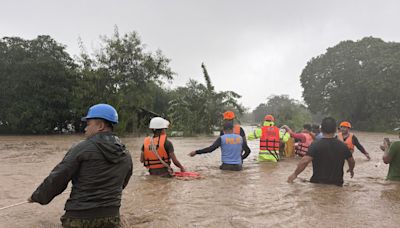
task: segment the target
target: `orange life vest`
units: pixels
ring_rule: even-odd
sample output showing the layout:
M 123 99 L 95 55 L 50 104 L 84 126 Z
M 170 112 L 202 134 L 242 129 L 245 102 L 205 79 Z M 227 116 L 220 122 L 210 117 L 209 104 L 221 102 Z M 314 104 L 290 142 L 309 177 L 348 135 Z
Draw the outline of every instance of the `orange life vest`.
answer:
M 338 133 L 338 138 L 339 140 L 344 142 L 347 146 L 350 151 L 351 152 L 353 153 L 354 151 L 353 136 L 352 132 L 351 134 L 350 132 L 348 136 L 345 141 L 341 132 Z
M 279 151 L 280 145 L 280 141 L 279 128 L 275 126 L 266 126 L 262 127 L 262 133 L 260 139 L 260 151 Z
M 233 133 L 239 135 L 240 135 L 240 125 L 239 124 L 235 124 L 233 129 Z
M 158 158 L 151 149 L 150 144 L 151 146 L 151 138 L 153 137 L 146 137 L 144 141 L 144 166 L 149 169 L 162 168 L 166 167 L 160 162 Z M 162 160 L 168 164 L 170 164 L 170 158 L 167 151 L 165 150 L 165 146 L 166 138 L 167 138 L 166 134 L 163 134 L 158 137 L 153 138 L 153 142 L 154 146 L 156 149 L 158 154 L 162 159 Z
M 313 141 L 313 139 L 310 133 L 301 133 L 305 136 L 306 140 L 305 142 L 300 142 L 296 144 L 295 149 L 295 153 L 302 157 L 306 155 L 308 151 L 309 146 L 310 146 Z

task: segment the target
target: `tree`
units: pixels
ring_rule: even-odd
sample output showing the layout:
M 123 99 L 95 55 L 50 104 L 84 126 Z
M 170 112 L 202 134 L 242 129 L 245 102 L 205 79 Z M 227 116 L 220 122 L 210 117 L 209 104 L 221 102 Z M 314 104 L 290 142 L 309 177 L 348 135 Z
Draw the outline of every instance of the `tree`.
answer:
M 169 116 L 173 122 L 174 129 L 184 131 L 186 135 L 201 134 L 210 134 L 221 125 L 222 113 L 226 110 L 237 110 L 237 113 L 242 113 L 244 108 L 236 101 L 241 96 L 231 91 L 216 92 L 211 82 L 211 79 L 204 64 L 201 64 L 206 85 L 201 84 L 194 80 L 190 80 L 185 87 L 179 87 L 172 92 L 173 99 L 170 101 Z
M 400 65 L 399 61 L 400 53 L 400 43 L 388 43 L 376 38 L 368 37 L 356 42 L 350 41 L 344 41 L 333 47 L 328 49 L 326 53 L 312 59 L 307 65 L 300 76 L 302 87 L 304 88 L 303 95 L 305 101 L 312 112 L 320 112 L 324 114 L 333 116 L 340 120 L 347 120 L 353 123 L 356 128 L 370 130 L 382 130 L 390 128 L 398 124 L 400 120 L 397 113 L 400 108 L 399 96 L 397 86 L 400 82 Z
M 261 104 L 253 111 L 253 115 L 256 122 L 261 123 L 265 115 L 270 114 L 274 116 L 276 126 L 287 125 L 294 129 L 301 130 L 304 123 L 311 123 L 311 114 L 306 107 L 299 102 L 293 99 L 291 99 L 286 95 L 273 95 L 268 98 L 266 103 Z
M 31 40 L 26 40 L 16 37 L 5 37 L 0 40 L 0 77 L 1 83 L 0 88 L 1 92 L 0 101 L 1 108 L 0 115 L 0 133 L 47 133 L 52 132 L 56 129 L 64 129 L 73 117 L 71 110 L 71 103 L 73 95 L 72 89 L 76 83 L 76 66 L 68 53 L 65 52 L 65 46 L 58 43 L 49 36 L 39 36 L 35 39 Z
M 80 91 L 85 91 L 77 95 L 77 99 L 76 103 L 82 104 L 76 112 L 85 113 L 88 106 L 99 102 L 112 104 L 118 111 L 120 119 L 118 126 L 118 130 L 123 132 L 133 130 L 137 121 L 135 113 L 139 107 L 144 107 L 150 110 L 154 108 L 154 104 L 160 100 L 156 93 L 160 91 L 160 87 L 165 80 L 172 80 L 174 74 L 169 66 L 170 60 L 163 56 L 160 50 L 153 53 L 145 51 L 145 45 L 143 45 L 137 33 L 133 32 L 120 36 L 116 26 L 113 36 L 111 38 L 104 36 L 102 38 L 102 48 L 96 51 L 95 55 L 91 56 L 84 52 L 81 55 L 80 61 L 81 71 L 81 86 Z

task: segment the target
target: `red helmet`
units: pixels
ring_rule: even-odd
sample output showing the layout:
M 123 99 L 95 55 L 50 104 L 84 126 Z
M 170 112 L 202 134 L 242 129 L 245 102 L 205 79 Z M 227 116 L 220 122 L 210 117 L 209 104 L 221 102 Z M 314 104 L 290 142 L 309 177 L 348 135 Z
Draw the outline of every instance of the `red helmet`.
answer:
M 340 127 L 344 127 L 351 128 L 351 126 L 350 122 L 344 121 L 340 123 Z
M 267 115 L 264 117 L 264 121 L 269 121 L 274 122 L 275 121 L 273 116 L 271 115 Z
M 236 117 L 235 116 L 234 112 L 230 111 L 225 111 L 227 112 L 224 112 L 223 116 L 224 120 L 232 120 Z

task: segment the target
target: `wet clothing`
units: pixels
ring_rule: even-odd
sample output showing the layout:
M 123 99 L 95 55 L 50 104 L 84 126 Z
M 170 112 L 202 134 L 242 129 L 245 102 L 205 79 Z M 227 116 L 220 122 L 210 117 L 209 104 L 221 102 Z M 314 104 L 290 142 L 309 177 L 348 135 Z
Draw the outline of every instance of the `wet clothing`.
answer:
M 345 161 L 346 160 L 352 157 L 352 154 L 344 143 L 335 138 L 323 138 L 312 143 L 308 150 L 307 155 L 313 158 L 312 162 L 313 166 L 313 175 L 311 178 L 310 182 L 314 183 L 335 184 L 333 185 L 343 186 L 343 169 Z
M 313 137 L 312 133 L 306 132 L 303 132 L 299 133 L 293 133 L 289 134 L 295 139 L 297 139 L 301 141 L 295 144 L 295 153 L 301 157 L 305 156 L 307 152 L 309 147 L 313 141 L 314 139 L 314 135 Z
M 153 175 L 170 177 L 170 175 L 168 171 L 168 168 L 161 166 L 158 168 L 149 168 L 149 171 L 150 175 Z M 172 142 L 167 139 L 169 138 L 166 138 L 163 145 L 161 145 L 168 155 L 169 159 L 170 158 L 170 154 L 174 152 L 174 148 Z M 144 143 L 141 148 L 141 150 L 144 154 Z M 153 136 L 153 138 L 158 138 L 158 136 Z M 170 162 L 166 162 L 169 164 L 170 164 Z M 146 160 L 146 159 L 147 158 L 143 159 Z M 145 163 L 144 164 L 145 166 Z
M 365 149 L 360 143 L 358 139 L 354 134 L 350 133 L 349 133 L 347 137 L 343 137 L 343 142 L 345 142 L 351 134 L 352 138 L 351 142 L 353 146 L 352 148 L 354 148 L 354 146 L 361 152 L 364 154 L 368 154 L 367 153 Z M 340 139 L 339 134 L 341 134 L 340 132 L 338 135 L 338 139 Z M 353 149 L 354 150 L 350 152 L 352 152 L 355 150 Z M 350 147 L 349 148 L 351 151 Z
M 31 197 L 32 200 L 41 204 L 47 204 L 56 196 L 63 192 L 66 188 L 70 180 L 72 181 L 72 189 L 70 196 L 65 205 L 65 213 L 64 218 L 83 218 L 88 220 L 100 218 L 119 216 L 119 208 L 121 204 L 122 189 L 126 187 L 132 174 L 132 164 L 131 155 L 124 145 L 117 136 L 110 132 L 102 132 L 94 135 L 71 148 L 60 163 L 53 169 L 49 175 L 37 189 L 33 193 Z
M 147 137 L 144 139 L 143 150 L 143 163 L 146 168 L 151 169 L 158 169 L 163 168 L 166 166 L 161 162 L 163 161 L 164 162 L 169 165 L 170 165 L 171 162 L 169 153 L 168 153 L 164 147 L 167 138 L 166 134 L 161 134 L 160 136 L 156 137 Z M 152 147 L 152 143 L 154 147 L 153 149 Z M 160 162 L 160 158 L 163 160 L 161 161 Z M 152 151 L 155 150 L 157 151 Z
M 243 140 L 242 151 L 242 155 L 241 155 L 243 160 L 247 158 L 251 152 L 251 150 L 248 145 L 247 143 L 246 136 L 246 135 L 243 129 L 242 128 L 241 126 L 240 128 L 240 136 L 241 136 Z M 220 132 L 220 136 L 224 135 L 224 131 L 222 129 Z
M 219 147 L 221 147 L 221 160 L 223 164 L 236 165 L 241 167 L 242 163 L 241 151 L 242 149 L 243 140 L 241 136 L 240 135 L 232 134 L 225 134 L 225 135 L 218 137 L 218 139 L 210 146 L 206 148 L 200 150 L 196 150 L 196 154 L 200 154 L 213 152 L 215 150 Z M 220 168 L 222 169 L 226 167 L 231 167 L 229 166 L 221 166 Z
M 391 158 L 391 161 L 389 165 L 389 168 L 387 176 L 387 180 L 400 181 L 400 141 L 395 141 L 397 142 L 392 142 L 390 147 L 388 153 Z
M 275 162 L 279 161 L 280 157 L 279 152 L 279 146 L 277 150 L 266 151 L 262 150 L 259 151 L 258 161 L 268 161 Z M 262 128 L 256 128 L 252 133 L 248 134 L 248 139 L 251 140 L 259 138 L 261 138 L 263 132 Z M 279 136 L 280 142 L 285 143 L 289 140 L 290 136 L 290 134 L 281 130 L 279 130 Z M 272 122 L 264 121 L 263 126 L 265 127 L 269 126 L 273 126 L 275 124 Z
M 221 170 L 239 171 L 243 170 L 242 169 L 242 164 L 222 164 L 220 167 Z
M 120 217 L 118 216 L 107 217 L 103 218 L 89 219 L 71 218 L 63 216 L 61 218 L 62 226 L 65 228 L 115 228 L 119 227 L 120 221 Z

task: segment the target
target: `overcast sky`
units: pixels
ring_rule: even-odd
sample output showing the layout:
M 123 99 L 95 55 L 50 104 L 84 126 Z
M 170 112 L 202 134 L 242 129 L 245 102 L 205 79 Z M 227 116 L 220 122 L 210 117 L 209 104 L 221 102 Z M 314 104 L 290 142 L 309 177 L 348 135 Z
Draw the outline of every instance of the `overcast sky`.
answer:
M 0 2 L 0 36 L 17 36 L 27 39 L 31 39 L 43 34 L 49 35 L 59 42 L 67 46 L 67 50 L 72 56 L 79 54 L 78 37 L 81 37 L 89 52 L 99 47 L 99 35 L 111 35 L 116 24 L 121 34 L 137 30 L 148 51 L 162 50 L 163 54 L 171 59 L 171 67 L 177 74 L 171 86 L 184 85 L 191 78 L 203 82 L 201 62 L 205 63 L 216 90 L 232 90 L 242 95 L 241 104 L 252 109 L 272 95 L 286 94 L 295 99 L 302 100 L 302 90 L 299 79 L 302 70 L 311 58 L 324 53 L 328 47 L 332 47 L 342 40 L 358 40 L 366 36 L 379 37 L 386 41 L 400 42 L 400 1 L 390 1 L 352 0 L 318 1 L 294 0 L 290 1 L 220 0 L 129 0 L 125 1 L 115 0 L 82 0 L 78 1 L 54 0 L 28 1 L 13 0 Z

